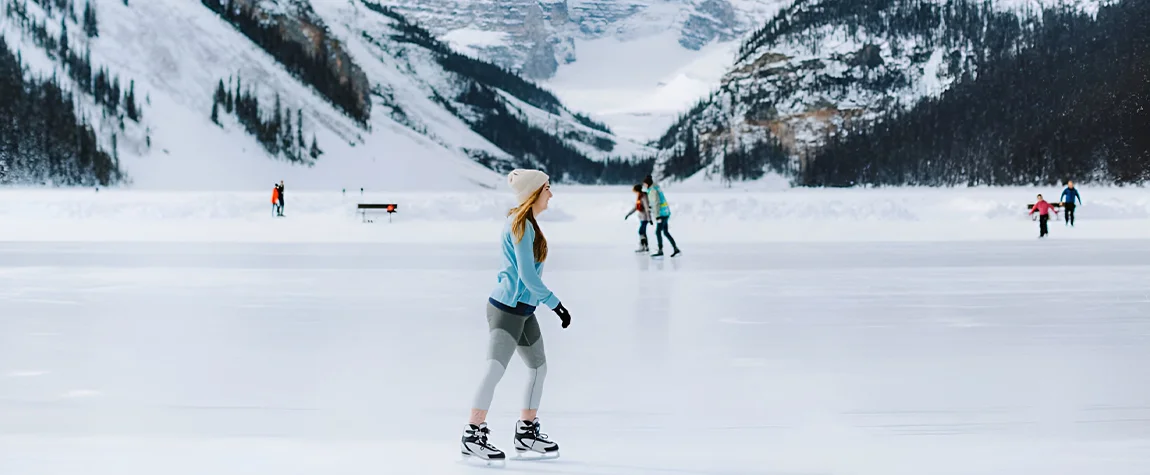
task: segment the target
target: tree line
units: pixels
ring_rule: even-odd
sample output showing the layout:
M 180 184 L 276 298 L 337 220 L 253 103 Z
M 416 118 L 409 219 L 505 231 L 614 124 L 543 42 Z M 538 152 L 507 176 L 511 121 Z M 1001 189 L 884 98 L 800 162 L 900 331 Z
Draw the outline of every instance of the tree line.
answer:
M 68 22 L 70 18 L 75 22 L 72 4 L 72 0 L 33 0 L 49 13 L 60 12 L 60 35 L 53 35 L 48 31 L 47 20 L 35 21 L 28 13 L 27 2 L 11 2 L 6 5 L 5 14 L 7 18 L 14 20 L 31 39 L 35 45 L 45 50 L 49 58 L 60 63 L 64 73 L 74 81 L 79 89 L 91 96 L 95 103 L 103 107 L 105 117 L 111 116 L 118 120 L 122 130 L 124 118 L 140 123 L 142 112 L 135 90 L 134 80 L 129 80 L 127 88 L 123 87 L 120 77 L 109 72 L 106 67 L 94 68 L 90 55 L 90 48 L 86 44 L 82 51 L 74 48 L 69 38 Z M 95 36 L 96 13 L 86 2 L 84 17 L 85 25 L 90 17 L 92 25 L 90 33 L 87 26 L 82 26 L 88 36 Z
M 122 179 L 116 149 L 117 136 L 112 134 L 112 153 L 103 150 L 91 125 L 79 116 L 73 106 L 73 95 L 66 91 L 55 77 L 47 79 L 32 77 L 26 74 L 26 68 L 19 56 L 11 50 L 4 39 L 0 36 L 0 184 L 88 186 L 114 184 Z
M 210 118 L 212 122 L 222 127 L 220 120 L 221 107 L 226 114 L 233 114 L 246 132 L 256 138 L 268 153 L 274 156 L 282 156 L 291 162 L 310 163 L 319 158 L 322 152 L 313 133 L 311 138 L 310 147 L 305 139 L 302 109 L 297 109 L 293 115 L 291 108 L 286 109 L 282 106 L 279 94 L 275 95 L 275 103 L 270 112 L 265 113 L 261 110 L 258 98 L 250 89 L 243 87 L 242 78 L 237 77 L 232 88 L 232 78 L 228 78 L 228 87 L 225 88 L 223 79 L 219 80 L 214 93 Z
M 556 182 L 572 182 L 588 184 L 634 184 L 653 168 L 653 159 L 634 160 L 621 158 L 598 161 L 590 159 L 556 136 L 530 124 L 513 114 L 496 92 L 487 86 L 471 82 L 455 100 L 479 110 L 480 118 L 471 124 L 473 130 L 504 151 L 517 158 L 514 162 L 503 164 L 491 161 L 480 161 L 486 166 L 500 172 L 506 172 L 515 167 L 538 167 L 553 175 Z
M 76 15 L 75 0 L 31 0 L 43 9 L 49 17 L 54 17 L 57 11 L 61 12 L 64 18 L 70 18 L 73 23 L 79 23 L 87 36 L 91 38 L 98 37 L 99 33 L 99 24 L 97 12 L 92 6 L 90 0 L 85 0 L 82 17 L 82 21 Z M 27 0 L 15 6 L 23 11 L 27 11 Z M 124 4 L 127 5 L 127 0 L 124 0 Z M 18 2 L 13 1 L 14 4 Z
M 233 0 L 201 0 L 202 4 L 216 13 L 283 65 L 287 71 L 305 83 L 311 85 L 337 108 L 362 124 L 366 124 L 369 118 L 370 100 L 361 101 L 351 81 L 344 81 L 332 66 L 330 58 L 333 53 L 325 40 L 317 43 L 319 50 L 314 56 L 308 53 L 304 46 L 288 38 L 277 23 L 262 20 L 254 7 L 240 4 Z
M 832 139 L 809 162 L 801 174 L 801 183 L 810 186 L 893 185 L 1002 185 L 1049 184 L 1067 180 L 1139 183 L 1150 179 L 1150 22 L 1150 2 L 1126 0 L 1101 8 L 1095 18 L 1064 8 L 1044 10 L 1038 30 L 1027 41 L 1030 46 L 982 65 L 976 78 L 966 76 L 938 98 L 925 100 L 907 112 L 893 112 L 872 123 L 853 127 Z

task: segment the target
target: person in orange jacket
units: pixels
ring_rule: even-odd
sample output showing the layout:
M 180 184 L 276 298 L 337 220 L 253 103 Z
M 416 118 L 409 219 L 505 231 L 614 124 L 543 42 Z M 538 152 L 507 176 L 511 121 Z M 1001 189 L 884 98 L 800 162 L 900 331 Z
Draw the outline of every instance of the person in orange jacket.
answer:
M 280 211 L 280 203 L 279 188 L 278 184 L 273 184 L 273 191 L 271 199 L 273 210 L 273 216 L 277 216 L 282 215 Z

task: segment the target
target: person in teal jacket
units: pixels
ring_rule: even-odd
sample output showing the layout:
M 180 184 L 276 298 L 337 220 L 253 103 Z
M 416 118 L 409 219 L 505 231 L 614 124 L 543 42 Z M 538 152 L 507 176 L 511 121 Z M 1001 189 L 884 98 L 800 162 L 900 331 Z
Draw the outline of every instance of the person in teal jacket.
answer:
M 663 250 L 663 236 L 666 236 L 673 249 L 672 257 L 678 256 L 681 252 L 669 231 L 669 219 L 671 215 L 670 207 L 659 185 L 655 184 L 652 175 L 647 175 L 642 182 L 647 186 L 648 200 L 651 207 L 651 213 L 655 216 L 656 222 L 656 232 L 658 251 L 651 257 L 660 257 L 664 255 Z
M 506 455 L 487 440 L 490 433 L 486 423 L 486 417 L 496 387 L 504 373 L 513 353 L 518 352 L 528 369 L 528 380 L 520 419 L 516 421 L 513 445 L 520 454 L 531 452 L 540 457 L 558 457 L 559 446 L 541 431 L 537 414 L 547 367 L 542 337 L 535 310 L 540 305 L 547 305 L 558 315 L 564 329 L 570 325 L 570 314 L 553 291 L 548 288 L 541 278 L 544 263 L 548 254 L 548 244 L 535 217 L 547 209 L 551 196 L 549 177 L 541 171 L 517 169 L 508 174 L 508 184 L 516 194 L 517 206 L 509 211 L 502 233 L 502 267 L 497 274 L 497 285 L 488 298 L 487 313 L 489 336 L 486 371 L 474 398 L 470 419 L 461 439 L 461 454 L 466 457 L 476 457 L 489 461 L 503 461 Z

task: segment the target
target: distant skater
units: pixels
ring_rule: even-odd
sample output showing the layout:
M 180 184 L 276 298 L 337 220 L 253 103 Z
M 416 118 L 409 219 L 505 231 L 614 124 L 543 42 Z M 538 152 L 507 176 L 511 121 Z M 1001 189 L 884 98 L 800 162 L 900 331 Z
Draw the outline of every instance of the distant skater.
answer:
M 280 206 L 279 196 L 280 196 L 279 186 L 277 184 L 273 184 L 273 190 L 271 200 L 272 207 L 273 213 L 273 217 L 282 215 L 279 210 Z
M 669 219 L 671 215 L 670 207 L 659 185 L 655 184 L 652 175 L 647 175 L 644 179 L 643 183 L 647 185 L 647 191 L 649 203 L 652 209 L 651 213 L 656 217 L 656 232 L 658 251 L 651 257 L 660 257 L 664 255 L 663 250 L 663 236 L 666 236 L 673 249 L 671 257 L 675 257 L 681 253 L 674 239 L 669 232 Z
M 648 225 L 651 221 L 651 215 L 649 211 L 649 199 L 643 188 L 643 184 L 636 184 L 632 189 L 637 195 L 634 208 L 625 216 L 625 220 L 637 212 L 640 220 L 638 232 L 640 236 L 640 246 L 635 253 L 644 253 L 649 252 L 648 238 L 646 230 Z
M 513 354 L 517 352 L 528 368 L 528 382 L 524 393 L 521 417 L 515 423 L 513 446 L 521 455 L 531 451 L 547 458 L 558 457 L 559 445 L 542 432 L 537 415 L 547 368 L 542 336 L 535 312 L 537 305 L 545 304 L 558 315 L 565 329 L 570 323 L 571 316 L 559 299 L 541 280 L 542 267 L 548 255 L 548 245 L 536 217 L 546 209 L 552 196 L 548 176 L 541 171 L 517 169 L 509 173 L 508 182 L 515 194 L 518 205 L 510 211 L 502 232 L 502 247 L 503 267 L 497 275 L 498 284 L 489 297 L 486 309 L 489 333 L 484 376 L 474 396 L 469 422 L 462 435 L 461 450 L 463 457 L 473 456 L 489 461 L 503 461 L 507 456 L 488 441 L 489 434 L 486 419 L 496 386 L 501 379 Z
M 1067 186 L 1062 193 L 1060 200 L 1065 210 L 1064 218 L 1067 225 L 1074 226 L 1074 214 L 1076 206 L 1075 201 L 1080 205 L 1082 202 L 1078 192 L 1075 188 L 1073 181 L 1068 181 Z
M 1042 194 L 1037 194 L 1037 201 L 1031 209 L 1028 215 L 1032 215 L 1038 211 L 1039 215 L 1040 238 L 1044 238 L 1048 233 L 1048 226 L 1049 214 L 1052 210 L 1056 214 L 1058 213 L 1049 203 L 1044 200 Z
M 278 185 L 279 209 L 279 216 L 284 216 L 284 209 L 286 204 L 285 195 L 285 189 L 283 180 L 282 179 Z

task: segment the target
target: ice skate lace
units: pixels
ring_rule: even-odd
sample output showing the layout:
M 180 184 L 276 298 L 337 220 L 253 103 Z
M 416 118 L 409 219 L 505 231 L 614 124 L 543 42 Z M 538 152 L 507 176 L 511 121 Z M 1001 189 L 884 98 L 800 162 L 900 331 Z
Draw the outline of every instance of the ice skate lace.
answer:
M 490 433 L 490 428 L 484 426 L 472 431 L 476 439 L 478 444 L 490 448 L 494 448 L 488 442 L 488 437 Z
M 540 432 L 542 426 L 537 422 L 536 422 L 529 425 L 529 432 L 535 439 L 542 440 L 548 440 L 548 435 Z

